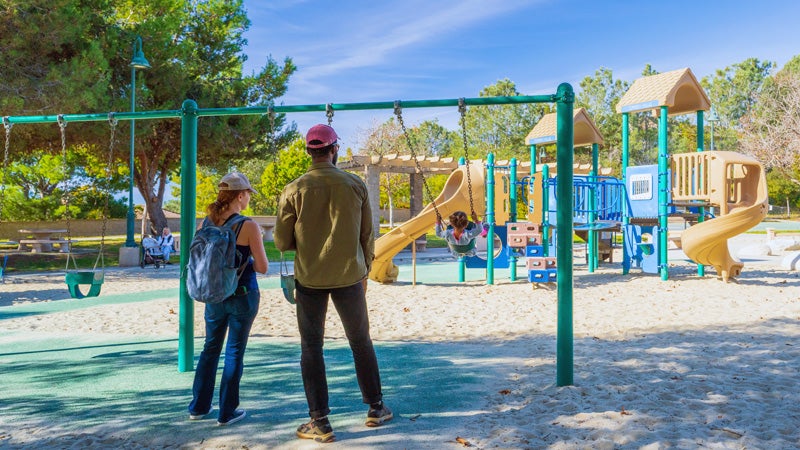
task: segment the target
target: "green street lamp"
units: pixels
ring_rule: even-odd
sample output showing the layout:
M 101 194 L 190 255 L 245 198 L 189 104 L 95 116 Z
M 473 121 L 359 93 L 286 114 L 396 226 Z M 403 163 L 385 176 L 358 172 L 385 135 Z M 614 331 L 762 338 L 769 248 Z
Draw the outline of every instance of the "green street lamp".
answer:
M 135 119 L 131 119 L 130 124 L 130 130 L 129 191 L 126 236 L 125 247 L 137 247 L 134 237 L 134 232 L 135 214 L 133 202 L 134 176 L 135 134 Z M 130 91 L 131 105 L 131 112 L 135 112 L 136 69 L 148 69 L 151 67 L 142 50 L 142 39 L 137 35 L 133 45 L 133 57 L 130 64 L 131 70 L 131 87 Z
M 714 139 L 714 127 L 715 123 L 720 121 L 720 120 L 713 107 L 709 110 L 709 115 L 707 120 L 710 124 L 710 150 L 715 150 Z

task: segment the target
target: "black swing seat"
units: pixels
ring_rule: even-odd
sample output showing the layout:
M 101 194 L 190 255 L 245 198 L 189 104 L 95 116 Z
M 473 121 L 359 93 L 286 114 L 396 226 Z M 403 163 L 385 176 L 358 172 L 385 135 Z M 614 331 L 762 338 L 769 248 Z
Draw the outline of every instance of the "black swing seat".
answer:
M 81 271 L 67 271 L 65 275 L 65 280 L 72 298 L 81 299 L 87 297 L 95 297 L 99 295 L 104 281 L 104 272 L 95 270 L 85 270 Z M 89 290 L 85 295 L 80 289 L 80 285 L 90 285 Z

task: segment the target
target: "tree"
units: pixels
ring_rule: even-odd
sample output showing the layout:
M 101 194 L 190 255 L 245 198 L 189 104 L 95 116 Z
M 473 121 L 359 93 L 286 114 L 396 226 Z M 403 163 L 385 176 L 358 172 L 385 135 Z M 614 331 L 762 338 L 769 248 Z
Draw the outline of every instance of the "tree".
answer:
M 304 139 L 298 138 L 289 146 L 279 151 L 278 155 L 275 161 L 268 164 L 260 177 L 260 181 L 258 189 L 261 195 L 260 203 L 263 203 L 267 213 L 274 214 L 277 209 L 280 195 L 284 188 L 287 184 L 305 173 L 311 165 L 311 159 L 306 151 Z
M 250 25 L 242 1 L 194 0 L 107 1 L 102 0 L 7 0 L 0 8 L 0 30 L 8 63 L 0 67 L 0 76 L 15 82 L 0 87 L 0 105 L 8 115 L 130 110 L 130 47 L 137 35 L 141 36 L 152 69 L 138 72 L 136 90 L 137 110 L 178 110 L 185 98 L 195 100 L 200 108 L 265 105 L 286 93 L 288 78 L 297 70 L 289 57 L 279 64 L 269 57 L 259 72 L 249 75 L 242 74 L 244 40 L 243 35 Z M 253 158 L 268 158 L 277 147 L 264 138 L 275 132 L 275 141 L 285 143 L 294 138 L 294 126 L 286 127 L 284 115 L 277 115 L 273 124 L 268 116 L 245 116 L 204 117 L 200 119 L 197 162 L 220 171 Z M 157 229 L 167 223 L 162 210 L 165 187 L 178 170 L 180 162 L 180 121 L 173 119 L 136 121 L 136 157 L 133 178 L 146 203 L 148 214 Z M 57 136 L 53 127 L 26 127 L 26 134 L 19 137 L 23 148 L 46 148 Z M 70 129 L 78 129 L 86 143 L 99 143 L 107 139 L 107 130 L 94 124 L 75 123 Z M 119 155 L 117 165 L 126 166 L 127 155 Z
M 629 87 L 629 83 L 619 80 L 614 80 L 611 69 L 602 67 L 595 72 L 593 77 L 587 76 L 580 83 L 581 89 L 576 98 L 576 107 L 584 107 L 597 126 L 604 140 L 604 144 L 601 148 L 601 165 L 617 166 L 620 159 L 621 139 L 621 115 L 616 112 L 616 105 Z
M 705 77 L 701 80 L 701 84 L 707 92 L 713 108 L 719 119 L 715 126 L 715 147 L 727 150 L 738 150 L 738 134 L 740 130 L 740 121 L 756 103 L 760 91 L 765 81 L 769 76 L 775 64 L 768 61 L 760 61 L 756 58 L 749 58 L 741 62 L 716 70 L 713 77 Z
M 467 139 L 471 154 L 470 159 L 484 158 L 490 153 L 494 153 L 497 159 L 506 159 L 515 157 L 528 159 L 529 150 L 524 140 L 537 121 L 551 110 L 551 105 L 538 104 L 504 105 L 478 106 L 468 108 L 466 116 Z M 486 87 L 479 92 L 479 97 L 504 96 L 514 96 L 521 95 L 512 81 L 508 79 L 503 79 L 492 85 Z M 455 148 L 462 148 L 463 143 L 459 132 L 459 137 L 454 144 L 454 152 L 453 156 L 461 156 L 456 152 Z
M 793 59 L 786 67 L 770 79 L 758 96 L 757 100 L 747 114 L 741 118 L 742 131 L 741 142 L 742 151 L 753 156 L 764 164 L 767 169 L 774 170 L 796 183 L 800 184 L 800 132 L 800 69 L 800 56 Z
M 58 220 L 65 213 L 65 195 L 69 195 L 70 217 L 74 219 L 100 219 L 106 212 L 106 217 L 124 217 L 126 209 L 122 201 L 113 198 L 113 192 L 121 187 L 125 180 L 124 176 L 112 166 L 111 178 L 107 175 L 108 161 L 99 161 L 96 156 L 96 151 L 82 145 L 67 151 L 66 164 L 63 155 L 49 153 L 41 150 L 30 152 L 7 166 L 5 173 L 5 184 L 0 202 L 0 218 L 7 220 L 49 221 Z M 107 195 L 109 199 L 107 211 L 105 205 Z

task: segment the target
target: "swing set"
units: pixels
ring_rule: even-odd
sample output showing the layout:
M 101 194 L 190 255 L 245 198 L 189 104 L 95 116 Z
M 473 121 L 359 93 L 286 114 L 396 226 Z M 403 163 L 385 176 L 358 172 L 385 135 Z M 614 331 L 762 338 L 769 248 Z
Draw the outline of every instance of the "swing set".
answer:
M 72 243 L 71 221 L 72 217 L 70 206 L 71 195 L 69 170 L 67 157 L 66 132 L 67 122 L 63 115 L 57 115 L 56 122 L 60 128 L 62 168 L 65 175 L 64 184 L 64 194 L 65 216 L 67 235 L 66 244 L 68 249 L 66 257 L 65 276 L 65 282 L 71 297 L 77 299 L 99 296 L 104 281 L 105 269 L 104 254 L 108 215 L 110 192 L 108 188 L 104 189 L 103 196 L 102 223 L 100 245 L 94 265 L 91 269 L 79 269 Z M 2 181 L 0 185 L 0 218 L 2 218 L 2 209 L 5 197 L 5 188 L 8 181 L 10 140 L 13 123 L 9 117 L 4 117 L 3 122 L 5 130 L 5 142 L 2 175 Z M 106 178 L 111 178 L 117 121 L 113 113 L 109 113 L 108 120 L 111 127 L 108 160 L 105 170 Z M 3 263 L 0 269 L 0 280 L 2 280 L 9 260 L 9 255 L 5 254 L 3 259 Z M 85 293 L 80 288 L 85 285 L 90 287 Z
M 559 167 L 573 167 L 573 116 L 574 92 L 569 83 L 562 83 L 554 94 L 530 96 L 510 96 L 395 102 L 339 103 L 308 105 L 280 105 L 200 109 L 194 100 L 185 100 L 179 110 L 125 112 L 108 114 L 76 114 L 53 116 L 25 116 L 7 117 L 3 122 L 12 123 L 66 123 L 74 121 L 100 121 L 115 117 L 120 120 L 163 119 L 181 118 L 181 268 L 185 267 L 190 244 L 194 234 L 196 211 L 195 197 L 198 132 L 198 118 L 203 117 L 237 115 L 261 115 L 271 113 L 326 112 L 330 121 L 333 111 L 392 109 L 396 107 L 415 108 L 542 103 L 556 103 L 557 115 L 557 155 Z M 561 269 L 557 290 L 558 299 L 557 366 L 556 381 L 559 386 L 573 385 L 573 357 L 572 306 L 573 301 L 572 248 L 566 240 L 558 242 L 557 251 L 558 265 Z M 178 371 L 183 372 L 193 371 L 194 353 L 194 302 L 188 294 L 185 271 L 181 269 L 179 312 Z M 557 188 L 559 199 L 568 199 L 559 205 L 559 234 L 566 235 L 572 234 L 572 204 L 572 171 L 560 175 Z M 491 223 L 494 217 L 487 217 L 487 221 Z

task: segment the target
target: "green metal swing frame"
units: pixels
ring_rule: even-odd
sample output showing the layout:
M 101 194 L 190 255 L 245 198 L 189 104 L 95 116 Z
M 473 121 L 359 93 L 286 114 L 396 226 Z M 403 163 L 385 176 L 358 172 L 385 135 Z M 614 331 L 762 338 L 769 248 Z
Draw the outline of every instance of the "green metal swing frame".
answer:
M 181 268 L 185 267 L 190 243 L 194 234 L 196 210 L 195 197 L 197 184 L 196 175 L 198 133 L 198 119 L 202 117 L 240 115 L 263 115 L 271 112 L 286 113 L 394 109 L 397 101 L 357 103 L 335 103 L 308 105 L 274 105 L 266 106 L 200 109 L 194 100 L 186 99 L 179 110 L 124 112 L 114 113 L 117 120 L 162 119 L 181 119 Z M 561 83 L 554 94 L 530 96 L 509 96 L 407 101 L 401 103 L 404 108 L 450 107 L 462 105 L 477 106 L 540 103 L 556 103 L 557 117 L 557 167 L 568 168 L 559 175 L 557 190 L 559 201 L 557 211 L 559 235 L 572 235 L 573 195 L 573 121 L 574 91 L 569 83 Z M 573 385 L 573 266 L 571 241 L 562 240 L 557 243 L 558 285 L 557 351 L 556 380 L 558 386 Z M 194 303 L 186 290 L 186 273 L 181 269 L 179 325 L 178 371 L 183 372 L 193 371 L 194 355 Z M 5 118 L 12 123 L 50 123 L 58 121 L 57 115 L 41 116 L 18 116 Z M 70 114 L 61 116 L 67 122 L 107 120 L 109 114 Z M 487 216 L 487 222 L 493 223 L 494 217 Z

